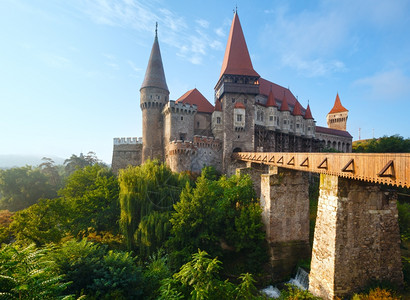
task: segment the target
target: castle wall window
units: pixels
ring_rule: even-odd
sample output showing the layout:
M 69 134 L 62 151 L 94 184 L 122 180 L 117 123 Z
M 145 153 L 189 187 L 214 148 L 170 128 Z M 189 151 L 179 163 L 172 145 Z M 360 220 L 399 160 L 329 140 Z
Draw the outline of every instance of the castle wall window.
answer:
M 235 103 L 235 98 L 232 98 L 232 103 Z
M 242 115 L 238 114 L 237 117 L 237 122 L 242 122 Z
M 273 118 L 275 117 L 271 116 L 269 118 L 270 121 L 273 121 L 275 119 Z
M 181 116 L 181 120 L 183 120 L 183 116 Z
M 218 116 L 216 122 L 217 120 L 217 124 L 220 124 L 221 122 L 221 118 L 219 117 Z

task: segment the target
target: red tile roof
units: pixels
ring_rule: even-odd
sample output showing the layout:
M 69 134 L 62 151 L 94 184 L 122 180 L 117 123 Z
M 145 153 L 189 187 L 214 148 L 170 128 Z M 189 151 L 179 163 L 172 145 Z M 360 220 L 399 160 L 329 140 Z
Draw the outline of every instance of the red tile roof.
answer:
M 296 104 L 297 100 L 290 90 L 286 88 L 276 84 L 263 78 L 259 78 L 259 84 L 260 94 L 267 96 L 269 96 L 270 91 L 272 88 L 273 95 L 284 95 L 285 93 L 287 100 L 288 104 L 292 106 L 292 107 Z
M 221 102 L 218 100 L 216 100 L 215 104 L 214 111 L 222 111 Z
M 197 106 L 198 112 L 212 113 L 214 110 L 214 108 L 212 104 L 195 88 L 195 89 L 190 90 L 183 95 L 177 100 L 175 101 L 178 103 L 182 103 L 186 104 L 187 103 L 193 105 L 195 104 Z
M 234 108 L 238 108 L 245 109 L 246 108 L 244 104 L 240 102 L 236 102 L 234 106 Z
M 266 103 L 266 107 L 273 107 L 277 106 L 274 95 L 273 96 L 272 87 L 269 93 L 268 99 Z
M 292 114 L 295 116 L 301 116 L 303 115 L 301 110 L 301 106 L 299 102 L 297 101 L 294 107 Z
M 308 104 L 304 117 L 304 119 L 313 119 L 311 111 L 309 104 Z
M 329 113 L 329 114 L 343 112 L 349 111 L 344 107 L 342 106 L 338 93 L 337 94 L 334 105 L 330 112 Z
M 253 67 L 248 50 L 241 26 L 238 15 L 236 12 L 233 19 L 227 44 L 224 58 L 221 70 L 220 77 L 225 74 L 238 75 L 242 75 L 255 76 L 259 77 L 259 75 L 253 68 Z
M 316 126 L 316 133 L 321 133 L 335 135 L 351 138 L 353 138 L 352 137 L 349 132 L 346 131 L 329 128 L 326 127 Z
M 283 97 L 281 106 L 279 110 L 282 111 L 290 111 L 290 109 L 288 105 L 287 98 L 286 100 L 286 95 L 283 96 Z

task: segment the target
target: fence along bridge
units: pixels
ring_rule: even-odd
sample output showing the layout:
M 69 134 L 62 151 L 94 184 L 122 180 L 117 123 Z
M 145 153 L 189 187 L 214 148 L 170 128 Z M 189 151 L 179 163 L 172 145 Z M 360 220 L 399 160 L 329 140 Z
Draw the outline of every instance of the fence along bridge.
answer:
M 307 259 L 311 256 L 311 265 L 309 290 L 315 295 L 327 299 L 342 298 L 362 288 L 375 281 L 388 281 L 399 286 L 403 284 L 396 191 L 385 187 L 381 188 L 381 184 L 410 188 L 410 154 L 399 154 L 393 153 L 377 154 L 329 153 L 288 153 L 238 152 L 231 156 L 239 167 L 236 174 L 250 174 L 260 198 L 263 220 L 269 245 L 273 278 L 279 281 L 290 274 L 300 259 Z M 309 242 L 309 177 L 307 172 L 320 173 L 320 188 L 312 251 Z

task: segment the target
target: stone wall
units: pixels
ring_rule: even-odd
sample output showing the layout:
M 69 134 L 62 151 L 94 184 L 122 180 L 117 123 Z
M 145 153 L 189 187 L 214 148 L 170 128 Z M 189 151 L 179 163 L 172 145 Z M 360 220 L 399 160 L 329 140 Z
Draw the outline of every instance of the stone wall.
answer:
M 396 198 L 394 193 L 381 191 L 379 185 L 321 174 L 320 193 L 312 256 L 309 290 L 314 294 L 326 299 L 345 296 L 365 287 L 372 281 L 386 281 L 401 285 L 403 278 L 401 267 L 400 244 Z
M 280 281 L 288 278 L 294 270 L 299 260 L 309 258 L 310 254 L 309 237 L 309 203 L 308 186 L 308 173 L 272 167 L 269 174 L 262 175 L 261 180 L 261 196 L 262 218 L 266 231 L 266 237 L 269 244 L 273 278 L 274 281 Z
M 141 164 L 142 154 L 142 143 L 131 143 L 127 144 L 126 143 L 122 144 L 114 144 L 113 150 L 112 165 L 112 170 L 116 175 L 120 169 L 125 169 L 129 165 L 136 166 Z

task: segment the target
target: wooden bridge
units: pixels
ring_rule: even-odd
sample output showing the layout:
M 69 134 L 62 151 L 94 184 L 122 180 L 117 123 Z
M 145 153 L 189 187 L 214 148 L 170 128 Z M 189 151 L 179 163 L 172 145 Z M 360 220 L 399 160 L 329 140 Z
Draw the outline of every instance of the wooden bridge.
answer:
M 397 193 L 394 189 L 384 188 L 380 184 L 406 187 L 410 187 L 410 154 L 302 153 L 239 152 L 232 154 L 237 166 L 236 172 L 240 174 L 248 174 L 251 178 L 259 196 L 269 249 L 273 274 L 280 279 L 289 275 L 299 259 L 309 259 L 311 253 L 311 268 L 309 276 L 309 290 L 315 295 L 327 299 L 343 298 L 366 286 L 371 282 L 386 281 L 400 286 L 403 282 L 400 248 L 400 236 L 396 201 Z M 312 251 L 309 242 L 309 177 L 306 172 L 320 173 L 320 188 Z
M 261 152 L 239 152 L 233 154 L 233 158 L 243 161 L 275 166 L 294 170 L 318 173 L 359 180 L 410 188 L 410 153 L 376 153 L 372 154 L 362 153 L 287 153 L 277 152 L 273 153 Z

